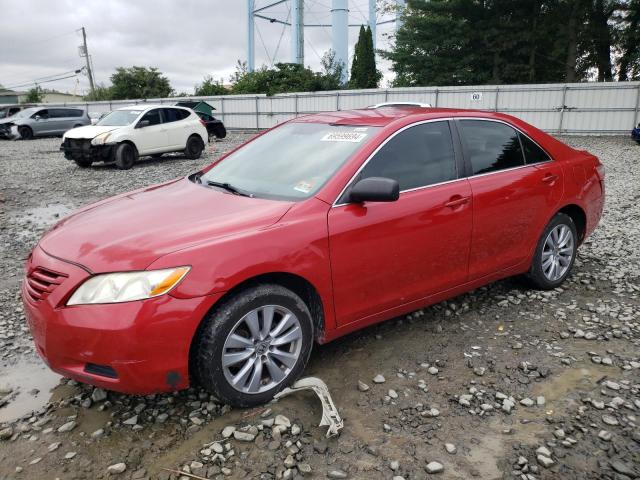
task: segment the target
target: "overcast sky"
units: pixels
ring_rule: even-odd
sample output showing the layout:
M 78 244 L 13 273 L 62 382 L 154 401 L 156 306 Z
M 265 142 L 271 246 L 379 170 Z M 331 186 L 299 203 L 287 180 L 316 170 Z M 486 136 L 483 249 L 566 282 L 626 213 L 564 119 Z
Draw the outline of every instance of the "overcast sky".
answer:
M 96 83 L 108 85 L 110 76 L 117 66 L 156 66 L 168 77 L 175 91 L 192 93 L 195 84 L 208 74 L 227 83 L 238 59 L 247 60 L 246 37 L 247 9 L 245 0 L 22 0 L 16 1 L 0 0 L 1 21 L 0 36 L 0 84 L 18 90 L 28 90 L 37 79 L 42 87 L 80 94 L 88 92 L 88 78 L 84 73 L 68 79 L 46 83 L 47 78 L 83 67 L 85 60 L 78 55 L 78 46 L 82 43 L 79 27 L 86 27 L 89 51 L 92 56 Z M 256 66 L 290 59 L 290 33 L 288 28 L 282 33 L 282 25 L 256 19 Z M 331 28 L 306 28 L 305 33 L 305 65 L 319 69 L 319 57 L 331 47 Z M 330 0 L 305 0 L 305 22 L 330 23 Z M 366 23 L 368 0 L 350 0 L 350 23 Z M 378 27 L 378 48 L 384 48 L 393 29 L 393 24 Z M 289 12 L 289 3 L 283 3 L 263 13 L 284 20 Z M 357 37 L 357 28 L 350 28 L 350 57 Z M 256 8 L 271 4 L 274 0 L 256 0 Z M 380 64 L 381 69 L 389 79 L 388 65 Z M 388 18 L 380 15 L 379 21 Z

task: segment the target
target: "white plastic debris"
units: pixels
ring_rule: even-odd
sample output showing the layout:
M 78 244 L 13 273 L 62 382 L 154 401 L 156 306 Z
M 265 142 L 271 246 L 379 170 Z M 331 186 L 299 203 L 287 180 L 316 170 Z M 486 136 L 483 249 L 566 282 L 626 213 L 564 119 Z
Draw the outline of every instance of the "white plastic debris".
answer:
M 321 421 L 319 426 L 328 426 L 327 437 L 337 436 L 343 427 L 344 423 L 332 399 L 327 386 L 321 379 L 314 377 L 305 377 L 295 382 L 292 386 L 285 389 L 278 393 L 274 398 L 279 399 L 292 393 L 302 390 L 313 390 L 318 396 L 322 402 L 323 412 Z

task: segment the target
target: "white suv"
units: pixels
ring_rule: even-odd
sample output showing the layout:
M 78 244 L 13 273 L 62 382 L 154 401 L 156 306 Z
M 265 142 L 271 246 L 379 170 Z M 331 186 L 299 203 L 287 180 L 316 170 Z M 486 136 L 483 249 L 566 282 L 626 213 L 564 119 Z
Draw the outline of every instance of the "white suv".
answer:
M 93 125 L 71 129 L 64 134 L 61 148 L 66 158 L 74 161 L 79 167 L 88 167 L 95 161 L 114 162 L 119 169 L 130 169 L 140 155 L 158 157 L 167 152 L 183 152 L 188 159 L 198 159 L 208 141 L 208 134 L 205 126 L 195 112 L 189 109 L 180 107 L 155 105 L 139 105 L 121 108 L 110 113 Z

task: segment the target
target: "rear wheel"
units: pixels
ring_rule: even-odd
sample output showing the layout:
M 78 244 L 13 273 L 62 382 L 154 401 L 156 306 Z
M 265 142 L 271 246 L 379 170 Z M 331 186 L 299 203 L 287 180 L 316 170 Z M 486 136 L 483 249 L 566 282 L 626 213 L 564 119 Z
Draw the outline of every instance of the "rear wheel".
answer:
M 557 213 L 546 227 L 538 242 L 528 277 L 535 287 L 546 290 L 555 288 L 562 284 L 569 275 L 576 257 L 578 237 L 575 225 L 571 217 L 563 213 Z
M 304 370 L 312 348 L 313 326 L 309 310 L 304 302 L 293 292 L 279 285 L 266 284 L 253 287 L 243 291 L 224 301 L 205 318 L 194 340 L 191 362 L 192 372 L 197 382 L 226 404 L 242 407 L 253 406 L 267 402 L 277 393 L 293 382 Z
M 24 140 L 28 140 L 33 138 L 33 132 L 31 128 L 27 126 L 23 126 L 19 127 L 18 132 L 20 136 L 20 138 Z
M 115 163 L 118 169 L 124 170 L 129 169 L 132 167 L 137 159 L 137 152 L 134 146 L 128 143 L 122 143 L 117 146 L 115 154 Z
M 204 146 L 202 139 L 197 135 L 192 135 L 187 141 L 185 150 L 185 154 L 186 158 L 191 159 L 197 159 L 201 156 Z

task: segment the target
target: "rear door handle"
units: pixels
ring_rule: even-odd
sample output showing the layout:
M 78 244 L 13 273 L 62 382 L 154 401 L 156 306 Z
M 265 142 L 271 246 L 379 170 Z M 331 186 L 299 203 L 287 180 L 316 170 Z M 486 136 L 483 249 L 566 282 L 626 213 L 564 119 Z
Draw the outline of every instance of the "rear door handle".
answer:
M 547 173 L 542 179 L 542 181 L 551 185 L 556 182 L 557 179 L 558 181 L 559 176 L 551 173 Z
M 445 207 L 454 208 L 465 204 L 469 202 L 470 197 L 462 197 L 458 195 L 454 195 L 456 196 L 451 197 L 451 199 L 444 204 Z

